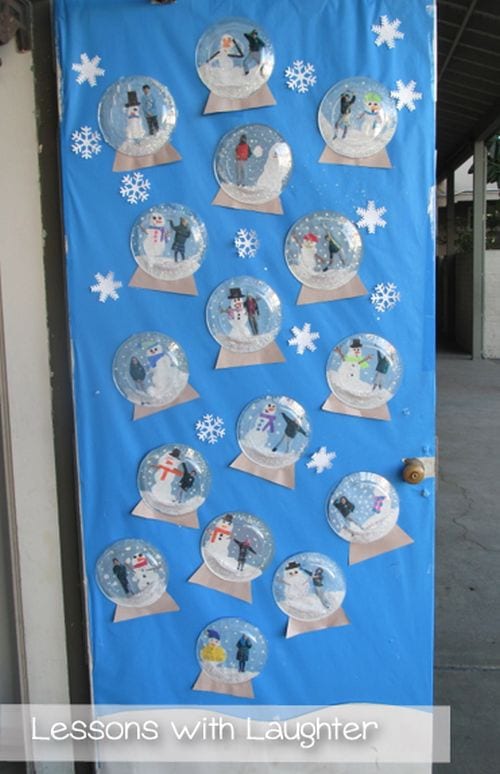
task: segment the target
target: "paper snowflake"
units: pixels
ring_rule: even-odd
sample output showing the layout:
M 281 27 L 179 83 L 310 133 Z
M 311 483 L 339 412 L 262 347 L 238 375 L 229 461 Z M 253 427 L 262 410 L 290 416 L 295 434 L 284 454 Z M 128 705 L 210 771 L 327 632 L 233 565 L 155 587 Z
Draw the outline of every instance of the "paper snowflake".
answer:
M 328 452 L 326 447 L 322 446 L 318 451 L 312 454 L 311 459 L 305 466 L 310 469 L 315 469 L 318 475 L 328 469 L 332 469 L 332 462 L 336 457 L 336 452 Z
M 237 231 L 234 240 L 234 242 L 239 258 L 250 258 L 255 257 L 260 246 L 258 236 L 255 230 L 244 229 L 242 228 Z
M 395 40 L 404 38 L 404 33 L 398 30 L 401 23 L 401 21 L 397 18 L 390 22 L 387 15 L 381 15 L 381 24 L 379 25 L 374 24 L 371 28 L 372 32 L 376 33 L 375 45 L 379 47 L 385 43 L 389 49 L 395 49 Z
M 219 440 L 225 436 L 224 420 L 211 414 L 207 414 L 202 417 L 202 419 L 197 421 L 195 426 L 196 430 L 196 434 L 199 440 L 213 444 L 217 443 Z
M 84 126 L 72 133 L 71 138 L 72 142 L 71 149 L 74 153 L 84 159 L 89 159 L 96 155 L 101 151 L 102 147 L 100 143 L 101 137 L 99 133 L 88 126 Z
M 292 65 L 286 68 L 285 73 L 286 81 L 288 88 L 299 93 L 306 93 L 316 82 L 317 78 L 316 78 L 314 65 L 310 63 L 306 63 L 302 60 L 295 60 Z
M 382 313 L 391 309 L 400 301 L 400 293 L 394 283 L 378 283 L 375 287 L 373 292 L 370 297 L 371 302 L 377 311 Z
M 91 293 L 99 293 L 99 302 L 104 303 L 110 298 L 116 301 L 119 297 L 117 290 L 122 287 L 122 282 L 114 279 L 114 272 L 109 271 L 107 275 L 105 276 L 100 273 L 94 275 L 97 282 L 95 285 L 90 286 Z
M 294 326 L 290 329 L 294 336 L 288 340 L 288 346 L 297 346 L 297 354 L 303 355 L 307 349 L 312 352 L 316 350 L 317 348 L 314 341 L 320 338 L 320 334 L 316 332 L 311 332 L 311 324 L 306 322 L 301 330 L 298 326 Z
M 397 110 L 401 110 L 402 108 L 407 107 L 409 111 L 413 112 L 416 108 L 414 102 L 422 99 L 422 93 L 415 91 L 416 83 L 414 80 L 409 81 L 406 85 L 401 80 L 397 80 L 396 83 L 397 89 L 391 91 L 391 97 L 397 100 L 396 106 Z
M 86 53 L 82 53 L 80 56 L 81 63 L 72 63 L 72 70 L 79 73 L 76 79 L 76 82 L 81 85 L 87 81 L 91 87 L 97 86 L 97 77 L 105 75 L 105 70 L 99 67 L 101 60 L 100 56 L 94 56 L 91 60 Z
M 374 200 L 369 200 L 366 208 L 357 207 L 356 212 L 361 218 L 357 223 L 358 228 L 367 228 L 369 234 L 375 234 L 377 226 L 382 228 L 386 226 L 386 222 L 382 217 L 387 211 L 385 207 L 376 208 Z
M 126 199 L 129 204 L 136 204 L 140 201 L 142 202 L 146 201 L 149 197 L 150 181 L 140 172 L 132 172 L 134 173 L 124 175 L 121 181 L 122 185 L 120 189 L 121 196 Z

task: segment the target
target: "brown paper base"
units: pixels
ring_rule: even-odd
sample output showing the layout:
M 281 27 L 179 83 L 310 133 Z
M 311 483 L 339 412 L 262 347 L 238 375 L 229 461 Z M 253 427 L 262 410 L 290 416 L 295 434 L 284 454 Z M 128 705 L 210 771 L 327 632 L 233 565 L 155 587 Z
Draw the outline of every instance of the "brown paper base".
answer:
M 220 369 L 266 364 L 285 362 L 285 357 L 275 342 L 273 342 L 266 347 L 256 352 L 244 353 L 233 352 L 221 347 L 215 368 Z
M 170 403 L 160 406 L 134 406 L 133 419 L 135 421 L 173 407 L 196 399 L 200 397 L 198 393 L 188 384 L 184 389 L 177 399 Z
M 387 404 L 373 409 L 357 409 L 349 406 L 343 403 L 332 394 L 331 394 L 321 408 L 325 411 L 364 418 L 374 419 L 378 420 L 387 421 L 391 419 L 390 413 Z
M 219 191 L 213 200 L 211 205 L 250 211 L 280 215 L 284 214 L 280 199 L 277 198 L 262 204 L 252 204 L 239 202 L 231 197 L 220 188 Z
M 202 671 L 192 688 L 195 691 L 208 691 L 240 698 L 255 698 L 251 680 L 246 682 L 237 684 L 222 683 L 211 678 Z
M 252 602 L 252 595 L 251 584 L 249 581 L 243 582 L 230 582 L 222 579 L 213 574 L 207 566 L 203 563 L 198 569 L 189 579 L 189 582 L 219 591 L 223 593 L 250 603 Z
M 292 465 L 281 468 L 267 468 L 251 461 L 242 453 L 230 466 L 231 468 L 249 473 L 254 476 L 262 478 L 268 481 L 285 487 L 291 489 L 295 489 L 295 466 Z
M 193 276 L 171 281 L 157 279 L 148 275 L 143 269 L 138 268 L 129 282 L 129 287 L 133 287 L 193 296 L 197 296 L 198 292 L 195 281 Z
M 275 105 L 276 101 L 266 83 L 257 91 L 245 99 L 237 99 L 221 97 L 211 93 L 204 109 L 204 115 L 223 112 L 229 112 Z
M 342 607 L 326 618 L 316 621 L 300 621 L 289 617 L 286 633 L 286 638 L 290 638 L 305 633 L 348 625 L 351 624 Z
M 352 565 L 413 543 L 413 539 L 396 524 L 393 529 L 384 537 L 376 541 L 367 544 L 351 543 L 349 553 L 349 564 Z
M 311 288 L 302 285 L 296 304 L 301 305 L 326 302 L 351 298 L 367 295 L 368 292 L 358 276 L 356 276 L 343 286 L 333 290 L 323 290 Z
M 142 156 L 129 156 L 117 151 L 115 157 L 113 168 L 114 172 L 134 171 L 139 169 L 172 163 L 178 161 L 182 158 L 173 146 L 167 143 L 155 153 Z
M 361 167 L 380 168 L 393 168 L 385 148 L 369 157 L 359 158 L 352 158 L 338 154 L 326 145 L 318 163 L 335 164 Z
M 146 607 L 139 607 L 135 608 L 131 607 L 117 606 L 114 614 L 113 623 L 136 619 L 141 617 L 163 613 L 177 612 L 180 609 L 174 599 L 165 591 L 161 598 L 151 605 Z
M 172 524 L 184 527 L 199 528 L 199 523 L 197 511 L 194 511 L 181 516 L 170 516 L 154 510 L 149 507 L 142 499 L 132 511 L 132 515 L 148 519 L 161 521 Z

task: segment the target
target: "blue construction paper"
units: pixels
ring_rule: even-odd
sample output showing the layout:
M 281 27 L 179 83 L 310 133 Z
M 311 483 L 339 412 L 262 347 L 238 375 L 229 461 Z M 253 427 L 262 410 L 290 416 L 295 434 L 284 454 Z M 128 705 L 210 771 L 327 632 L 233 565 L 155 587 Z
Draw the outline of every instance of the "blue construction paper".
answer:
M 242 700 L 190 690 L 199 673 L 195 647 L 199 632 L 211 621 L 224 616 L 241 617 L 256 625 L 268 640 L 269 660 L 254 684 L 256 703 L 326 705 L 348 702 L 418 705 L 432 702 L 434 500 L 401 480 L 401 458 L 434 453 L 434 292 L 432 188 L 434 182 L 433 5 L 426 0 L 251 0 L 179 0 L 172 6 L 152 6 L 144 0 L 58 0 L 54 6 L 60 74 L 61 148 L 68 286 L 84 556 L 89 617 L 93 696 L 98 704 L 233 704 Z M 200 532 L 130 516 L 139 498 L 136 483 L 137 466 L 149 450 L 168 442 L 185 443 L 203 452 L 214 476 L 210 495 L 200 512 L 201 527 L 223 511 L 240 510 L 254 513 L 271 527 L 277 546 L 272 565 L 254 585 L 252 605 L 186 582 L 200 563 Z M 151 183 L 149 201 L 130 206 L 119 194 L 122 173 L 111 172 L 115 151 L 106 144 L 95 158 L 85 160 L 71 152 L 71 133 L 85 125 L 97 129 L 97 105 L 106 88 L 119 77 L 145 73 L 168 86 L 180 114 L 171 142 L 183 157 L 181 162 L 142 170 Z M 356 207 L 366 207 L 369 199 L 386 208 L 387 226 L 371 235 L 361 230 L 365 250 L 359 276 L 370 291 L 378 282 L 395 282 L 402 301 L 390 312 L 377 314 L 367 297 L 300 307 L 294 305 L 300 288 L 284 262 L 284 239 L 293 222 L 311 210 L 333 209 L 356 222 Z M 317 110 L 324 94 L 337 80 L 365 74 L 394 90 L 396 80 L 415 81 L 423 95 L 414 112 L 400 110 L 397 130 L 388 147 L 392 170 L 318 164 L 324 145 L 317 126 Z M 209 93 L 196 74 L 194 58 L 197 41 L 208 25 L 225 16 L 250 16 L 271 34 L 277 60 L 269 85 L 278 103 L 274 107 L 207 116 L 201 114 Z M 324 445 L 338 454 L 331 469 L 319 475 L 306 467 L 307 456 L 296 465 L 296 490 L 288 490 L 227 467 L 239 453 L 235 430 L 239 412 L 253 398 L 266 394 L 288 394 L 307 409 L 313 429 L 309 453 Z M 287 356 L 284 364 L 214 371 L 218 347 L 205 326 L 205 303 L 221 281 L 243 272 L 265 280 L 279 293 L 283 307 L 283 327 L 276 341 Z M 217 187 L 213 172 L 213 153 L 223 133 L 243 123 L 269 123 L 291 144 L 295 161 L 290 183 L 282 195 L 283 217 L 211 206 Z M 195 276 L 200 295 L 189 297 L 127 287 L 136 265 L 129 249 L 130 230 L 139 213 L 160 202 L 182 202 L 199 215 L 208 227 L 208 256 Z M 390 405 L 391 422 L 366 420 L 320 411 L 329 393 L 325 372 L 327 358 L 337 341 L 359 331 L 378 333 L 396 346 L 404 362 L 404 382 Z M 325 513 L 328 494 L 343 476 L 358 470 L 377 472 L 395 484 L 401 501 L 400 526 L 412 536 L 414 544 L 349 568 L 348 547 L 328 526 Z M 111 365 L 117 347 L 134 332 L 160 330 L 180 343 L 190 360 L 190 382 L 202 398 L 133 423 L 131 406 L 113 385 Z M 342 567 L 348 588 L 343 606 L 352 624 L 285 640 L 286 618 L 274 603 L 271 590 L 273 572 L 285 558 L 302 550 L 326 553 Z M 110 543 L 127 536 L 142 538 L 161 549 L 169 565 L 169 592 L 181 607 L 180 612 L 112 624 L 113 604 L 101 594 L 95 579 L 95 561 Z M 287 89 L 283 70 L 298 58 L 314 64 L 318 82 L 304 95 Z M 225 419 L 226 437 L 212 447 L 196 439 L 194 422 L 207 412 Z M 404 36 L 393 48 L 375 46 L 371 27 L 384 15 L 400 19 Z M 123 282 L 118 300 L 101 303 L 89 289 L 95 274 L 111 271 Z M 320 334 L 316 351 L 299 355 L 287 344 L 291 326 L 307 323 Z M 256 228 L 261 242 L 259 256 L 247 261 L 237 258 L 232 239 L 239 228 Z M 96 85 L 78 84 L 72 66 L 83 52 L 102 59 Z M 433 480 L 424 483 L 433 496 Z

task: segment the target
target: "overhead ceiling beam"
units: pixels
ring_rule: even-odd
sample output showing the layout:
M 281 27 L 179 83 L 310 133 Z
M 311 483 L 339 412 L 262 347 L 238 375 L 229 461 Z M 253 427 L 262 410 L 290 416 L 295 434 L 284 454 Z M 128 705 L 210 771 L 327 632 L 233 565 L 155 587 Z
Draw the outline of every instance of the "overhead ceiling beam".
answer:
M 478 0 L 472 0 L 472 2 L 462 21 L 462 23 L 459 28 L 449 51 L 443 63 L 440 68 L 438 76 L 438 84 L 441 79 L 448 66 L 449 63 L 456 49 L 467 26 L 469 20 L 476 7 Z

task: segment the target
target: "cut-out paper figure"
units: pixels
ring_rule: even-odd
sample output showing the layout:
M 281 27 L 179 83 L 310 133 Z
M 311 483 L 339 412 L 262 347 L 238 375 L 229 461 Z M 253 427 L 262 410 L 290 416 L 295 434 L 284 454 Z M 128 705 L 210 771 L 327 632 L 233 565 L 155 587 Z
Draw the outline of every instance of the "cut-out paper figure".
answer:
M 284 451 L 285 455 L 289 451 L 291 442 L 297 435 L 299 433 L 306 437 L 308 436 L 301 424 L 281 411 L 281 415 L 285 421 L 285 428 L 283 436 L 280 440 L 272 449 L 275 453 L 284 442 Z
M 149 224 L 145 227 L 141 225 L 140 227 L 145 236 L 143 242 L 143 249 L 146 256 L 150 258 L 160 257 L 164 255 L 167 239 L 169 234 L 165 226 L 165 218 L 160 212 L 152 211 L 149 217 Z
M 183 472 L 179 484 L 178 502 L 181 503 L 183 502 L 185 498 L 189 493 L 195 483 L 197 475 L 196 470 L 187 466 L 185 462 L 181 462 L 181 467 Z
M 337 372 L 338 383 L 343 386 L 346 390 L 353 391 L 361 394 L 369 390 L 369 385 L 361 379 L 362 371 L 368 368 L 369 359 L 372 359 L 372 354 L 364 355 L 362 349 L 362 344 L 360 338 L 354 338 L 351 342 L 349 349 L 347 353 L 343 352 L 340 346 L 335 348 L 335 352 L 340 356 L 342 362 Z
M 148 394 L 152 397 L 158 397 L 164 394 L 169 384 L 174 377 L 176 369 L 160 343 L 156 343 L 147 349 L 147 357 L 149 366 L 153 371 L 151 379 L 151 385 L 148 389 Z
M 190 237 L 192 232 L 187 218 L 181 216 L 178 226 L 170 219 L 170 224 L 175 235 L 172 247 L 172 251 L 176 263 L 178 260 L 178 256 L 180 256 L 180 260 L 184 261 L 185 257 L 186 242 Z
M 355 509 L 355 505 L 351 502 L 343 494 L 333 501 L 334 507 L 341 513 L 343 517 L 347 519 L 350 515 Z
M 258 303 L 258 299 L 251 295 L 247 295 L 245 299 L 244 304 L 248 316 L 248 320 L 252 334 L 257 335 L 259 334 L 258 325 L 258 321 L 257 319 L 260 313 Z
M 205 545 L 206 551 L 216 558 L 218 557 L 223 559 L 227 557 L 231 545 L 233 530 L 233 515 L 228 513 L 217 520 L 211 533 L 209 542 Z
M 144 390 L 144 382 L 146 375 L 145 369 L 136 356 L 132 356 L 130 360 L 130 368 L 129 366 L 130 375 L 136 385 L 140 390 Z
M 317 567 L 312 571 L 302 567 L 303 572 L 310 576 L 313 584 L 313 589 L 316 595 L 319 599 L 324 608 L 329 609 L 330 605 L 325 594 L 324 581 L 324 571 L 322 567 Z
M 252 154 L 252 151 L 248 143 L 246 134 L 241 134 L 239 141 L 235 148 L 236 179 L 236 186 L 244 186 L 246 182 L 246 166 L 248 161 Z
M 178 483 L 178 480 L 182 475 L 179 465 L 180 449 L 174 448 L 171 452 L 166 454 L 161 463 L 152 466 L 160 471 L 159 477 L 157 479 L 151 490 L 152 495 L 156 498 L 162 501 L 173 502 L 175 498 L 172 487 Z
M 155 568 L 150 563 L 146 554 L 142 553 L 137 553 L 132 558 L 132 568 L 134 581 L 135 581 L 140 592 L 160 582 L 160 578 Z
M 241 673 L 245 672 L 247 663 L 249 659 L 250 655 L 250 650 L 253 644 L 249 637 L 244 634 L 243 633 L 236 645 L 237 650 L 236 653 L 236 660 L 238 663 L 238 671 Z
M 249 322 L 249 314 L 244 299 L 245 297 L 240 288 L 230 288 L 228 297 L 229 305 L 227 308 L 222 310 L 227 316 L 230 324 L 230 337 L 239 340 L 248 338 L 253 334 Z
M 238 546 L 237 570 L 243 572 L 247 558 L 249 552 L 256 555 L 257 553 L 252 546 L 250 541 L 247 537 L 243 541 L 233 538 L 233 542 L 235 542 Z
M 142 121 L 140 110 L 141 105 L 137 97 L 136 91 L 129 91 L 127 102 L 124 107 L 127 109 L 127 117 L 126 136 L 128 140 L 139 141 L 143 139 L 146 135 Z
M 304 573 L 300 563 L 295 561 L 290 561 L 285 567 L 284 572 L 283 583 L 285 587 L 285 599 L 291 604 L 303 602 L 304 598 L 309 594 L 310 588 L 310 581 L 306 574 Z
M 336 256 L 340 261 L 343 266 L 345 266 L 345 262 L 344 258 L 342 254 L 342 250 L 341 246 L 338 242 L 333 236 L 330 231 L 327 231 L 325 235 L 325 239 L 327 243 L 329 258 L 328 263 L 324 266 L 322 270 L 326 271 L 331 268 L 334 264 Z
M 385 495 L 374 495 L 373 503 L 372 508 L 373 513 L 379 514 L 382 511 L 386 497 Z
M 144 84 L 142 87 L 143 95 L 141 98 L 141 107 L 147 122 L 149 135 L 154 135 L 159 131 L 158 116 L 158 111 L 155 97 L 152 95 L 150 84 Z
M 208 629 L 206 633 L 208 637 L 208 642 L 200 651 L 200 657 L 203 661 L 210 662 L 217 664 L 223 663 L 227 658 L 227 653 L 220 643 L 220 633 L 214 629 Z
M 257 29 L 253 29 L 250 33 L 243 33 L 248 43 L 249 51 L 243 60 L 243 64 L 245 75 L 249 74 L 251 68 L 254 66 L 260 67 L 261 63 L 263 50 L 266 46 L 266 43 L 259 37 L 259 33 Z
M 121 585 L 126 595 L 128 595 L 132 593 L 129 587 L 129 583 L 127 573 L 127 569 L 125 565 L 120 562 L 118 558 L 113 558 L 113 565 L 112 569 L 113 573 L 116 577 Z
M 384 121 L 382 111 L 382 99 L 381 95 L 375 92 L 369 92 L 364 95 L 364 109 L 359 117 L 361 120 L 361 129 L 365 135 L 370 137 L 375 136 L 383 125 Z
M 339 116 L 335 123 L 333 139 L 336 140 L 340 129 L 342 133 L 342 140 L 346 137 L 348 129 L 349 128 L 352 116 L 352 106 L 356 100 L 356 96 L 350 92 L 345 92 L 341 94 L 340 101 L 340 111 Z
M 220 80 L 231 83 L 236 59 L 244 59 L 244 54 L 238 42 L 229 34 L 225 34 L 221 37 L 219 49 L 208 58 L 207 63 L 219 69 L 218 75 Z
M 379 388 L 381 391 L 383 388 L 385 375 L 387 374 L 390 368 L 390 363 L 389 359 L 382 354 L 378 349 L 377 351 L 377 363 L 375 367 L 375 373 L 373 383 L 372 390 Z

